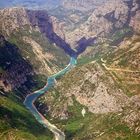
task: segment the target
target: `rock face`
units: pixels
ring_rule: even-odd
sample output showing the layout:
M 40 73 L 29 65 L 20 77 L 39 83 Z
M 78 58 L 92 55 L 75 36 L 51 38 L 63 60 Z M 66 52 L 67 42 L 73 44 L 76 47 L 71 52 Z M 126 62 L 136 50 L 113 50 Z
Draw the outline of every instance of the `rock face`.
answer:
M 124 28 L 128 28 L 132 27 L 135 31 L 138 31 L 139 25 L 139 3 L 136 1 L 132 1 L 132 0 L 127 2 L 122 0 L 116 1 L 115 0 L 111 1 L 107 0 L 104 4 L 100 5 L 99 5 L 94 9 L 92 13 L 86 21 L 78 26 L 77 25 L 73 31 L 68 30 L 66 31 L 65 21 L 60 22 L 58 19 L 52 16 L 48 16 L 47 12 L 42 10 L 40 11 L 36 10 L 34 11 L 30 10 L 26 10 L 23 8 L 13 8 L 1 10 L 0 19 L 1 19 L 0 23 L 3 30 L 4 29 L 3 33 L 9 34 L 14 30 L 18 30 L 19 27 L 27 26 L 28 25 L 30 27 L 29 30 L 33 30 L 35 29 L 40 32 L 44 34 L 51 42 L 53 42 L 71 56 L 75 56 L 75 55 L 79 54 L 85 50 L 87 46 L 89 46 L 95 43 L 94 41 L 99 39 L 99 40 L 103 37 L 107 37 L 115 32 Z M 78 3 L 85 4 L 85 1 L 79 2 L 80 1 L 74 3 Z M 74 48 L 78 51 L 77 52 L 73 50 L 70 48 Z M 11 17 L 10 21 L 9 18 L 4 18 L 6 17 Z M 65 5 L 68 1 L 64 1 Z
M 139 55 L 140 57 L 140 40 L 138 35 L 133 35 L 132 37 L 125 40 L 121 42 L 117 49 L 113 52 L 113 54 L 111 58 L 111 60 L 107 60 L 111 63 L 112 61 L 112 66 L 115 67 L 127 68 L 131 70 L 138 70 L 140 69 L 140 65 L 139 63 L 140 59 Z M 122 51 L 120 54 L 120 50 Z M 138 30 L 137 31 L 138 33 Z
M 71 119 L 74 113 L 68 108 L 76 108 L 75 103 L 74 105 L 75 99 L 79 103 L 85 107 L 87 112 L 91 112 L 95 115 L 99 115 L 112 114 L 117 114 L 120 118 L 120 122 L 127 125 L 131 131 L 137 133 L 135 134 L 140 134 L 140 112 L 139 110 L 140 104 L 139 105 L 140 100 L 139 95 L 140 91 L 139 86 L 140 88 L 140 67 L 139 63 L 140 59 L 140 40 L 138 32 L 132 36 L 127 37 L 119 43 L 119 45 L 110 51 L 102 51 L 99 46 L 99 55 L 101 58 L 101 53 L 104 53 L 103 57 L 105 60 L 101 59 L 102 63 L 97 61 L 90 62 L 88 64 L 84 62 L 79 66 L 75 68 L 63 77 L 57 84 L 54 90 L 49 92 L 46 99 L 45 98 L 46 105 L 49 109 L 48 112 L 51 116 L 55 118 L 64 119 L 68 120 Z M 104 45 L 108 44 L 101 44 L 106 50 L 110 48 Z M 106 69 L 103 64 L 103 63 L 106 63 Z M 94 49 L 93 46 L 89 48 Z M 109 46 L 113 48 L 110 44 Z M 90 128 L 94 125 L 92 124 Z M 98 60 L 98 56 L 96 59 Z
M 25 92 L 30 93 L 27 90 L 27 86 L 29 91 L 30 89 L 31 85 L 32 87 L 33 82 L 32 77 L 34 74 L 34 72 L 31 65 L 25 60 L 24 60 L 20 54 L 19 49 L 15 46 L 6 41 L 3 36 L 0 36 L 1 45 L 0 46 L 0 70 L 1 68 L 0 75 L 0 89 L 7 92 L 17 88 L 21 87 L 21 84 L 23 87 L 21 88 L 24 88 Z
M 134 0 L 133 3 L 133 8 L 131 10 L 132 16 L 131 20 L 130 25 L 134 30 L 137 34 L 138 33 L 140 32 L 140 2 L 138 0 Z
M 34 26 L 38 27 L 40 32 L 44 34 L 50 41 L 54 43 L 59 47 L 63 49 L 66 53 L 67 54 L 71 55 L 69 56 L 74 56 L 76 54 L 74 50 L 72 50 L 69 44 L 65 42 L 63 33 L 62 33 L 61 29 L 62 29 L 61 25 L 59 25 L 57 19 L 53 17 L 49 17 L 46 11 L 31 11 L 29 10 L 27 11 L 31 25 Z
M 39 70 L 40 73 L 48 72 L 49 73 L 56 73 L 57 71 L 57 69 L 59 69 L 57 65 L 54 64 L 53 66 L 53 63 L 51 69 L 47 63 L 46 63 L 49 59 L 49 61 L 51 65 L 51 61 L 55 60 L 55 56 L 53 54 L 45 52 L 47 53 L 44 53 L 44 51 L 38 43 L 31 38 L 30 38 L 26 36 L 24 36 L 23 39 L 24 42 L 28 44 L 30 44 L 30 45 L 32 48 L 33 52 L 36 56 L 36 61 L 41 60 L 41 66 Z
M 65 93 L 65 97 L 71 98 L 70 97 L 73 95 L 75 95 L 76 100 L 83 105 L 87 107 L 88 107 L 89 111 L 93 112 L 94 113 L 100 113 L 117 112 L 122 111 L 122 107 L 125 105 L 123 103 L 125 99 L 125 103 L 126 103 L 128 99 L 127 98 L 120 89 L 115 88 L 115 83 L 114 83 L 112 79 L 107 77 L 104 72 L 98 64 L 94 63 L 95 64 L 88 64 L 88 65 L 84 67 L 84 66 L 77 70 L 77 72 L 72 75 L 72 72 L 67 75 L 67 81 L 65 84 L 65 77 L 62 81 L 57 87 L 59 92 L 61 93 Z M 71 83 L 68 79 L 69 76 L 72 76 Z M 123 98 L 123 100 L 120 99 Z M 111 87 L 113 87 L 114 85 L 114 88 Z
M 25 26 L 28 26 L 30 32 L 32 32 L 34 30 L 41 32 L 41 34 L 44 34 L 51 42 L 56 44 L 59 47 L 63 49 L 66 53 L 70 55 L 70 56 L 75 55 L 75 52 L 71 49 L 69 44 L 65 42 L 63 32 L 61 31 L 62 29 L 61 23 L 59 26 L 57 19 L 53 17 L 50 17 L 47 12 L 42 10 L 40 11 L 25 10 L 24 8 L 10 8 L 8 9 L 4 9 L 0 11 L 0 32 L 1 30 L 2 34 L 7 35 L 9 36 L 10 34 L 23 28 L 23 30 Z
M 42 48 L 46 42 L 46 47 L 52 44 L 53 43 L 57 44 L 56 45 L 52 45 L 52 50 L 54 49 L 58 51 L 63 51 L 61 49 L 57 49 L 56 46 L 57 45 L 65 51 L 71 54 L 73 53 L 68 44 L 66 44 L 64 40 L 60 38 L 59 39 L 59 35 L 63 36 L 62 33 L 61 28 L 62 28 L 60 24 L 59 26 L 57 19 L 53 17 L 49 17 L 46 11 L 35 11 L 27 10 L 24 8 L 20 8 L 14 7 L 16 8 L 12 8 L 0 10 L 0 32 L 8 38 L 15 36 L 14 34 L 19 34 L 19 35 L 15 37 L 17 38 L 25 44 L 29 44 L 30 46 L 39 50 L 38 54 L 35 52 L 34 52 L 37 57 L 43 55 L 43 53 L 44 49 L 42 49 Z M 49 61 L 56 61 L 56 57 L 58 56 L 54 56 L 54 52 L 52 52 L 47 55 L 45 55 L 43 56 L 44 60 L 42 61 L 44 61 L 48 60 L 50 64 L 51 62 Z M 53 70 L 49 70 L 48 65 L 47 67 L 43 65 L 44 69 L 48 70 L 49 73 L 56 72 L 57 65 L 55 69 L 54 67 Z M 35 39 L 34 34 L 37 34 L 38 36 L 39 37 Z M 50 40 L 47 42 L 41 40 L 43 40 Z M 29 37 L 28 41 L 24 38 L 28 38 Z M 50 55 L 53 55 L 51 58 L 50 59 Z M 39 59 L 37 59 L 41 61 L 43 60 Z M 26 32 L 26 34 L 22 33 L 25 32 Z M 63 54 L 65 56 L 64 51 Z M 44 37 L 45 35 L 46 37 L 46 38 Z M 46 72 L 45 70 L 44 73 Z
M 140 13 L 139 6 L 139 1 L 125 1 L 121 0 L 115 1 L 110 0 L 102 6 L 98 5 L 94 10 L 86 22 L 82 23 L 80 27 L 76 26 L 74 30 L 68 31 L 65 33 L 63 22 L 60 22 L 57 18 L 48 15 L 46 11 L 42 10 L 26 10 L 23 8 L 14 8 L 4 9 L 0 11 L 0 31 L 4 36 L 0 36 L 0 90 L 8 92 L 14 89 L 18 91 L 21 89 L 23 94 L 19 95 L 24 98 L 32 89 L 33 86 L 36 86 L 36 81 L 33 79 L 36 74 L 43 74 L 48 75 L 56 72 L 66 65 L 68 58 L 65 54 L 66 53 L 72 56 L 78 55 L 85 50 L 87 46 L 92 45 L 96 39 L 102 38 L 100 39 L 106 38 L 116 32 L 125 28 L 132 28 L 134 34 L 132 37 L 126 38 L 116 47 L 107 44 L 101 44 L 102 48 L 100 49 L 97 45 L 97 48 L 90 47 L 94 53 L 94 54 L 90 52 L 86 54 L 94 55 L 98 54 L 102 57 L 101 62 L 98 57 L 96 61 L 90 62 L 87 64 L 79 65 L 73 69 L 57 82 L 56 88 L 49 91 L 46 97 L 42 97 L 36 104 L 41 113 L 45 115 L 50 115 L 54 119 L 69 120 L 66 122 L 62 122 L 62 127 L 70 139 L 84 139 L 93 140 L 93 138 L 101 139 L 127 139 L 131 138 L 132 132 L 128 130 L 124 123 L 135 133 L 140 133 L 140 104 L 139 89 L 140 78 L 139 80 L 140 59 L 139 54 L 140 50 L 139 27 L 140 29 L 139 18 Z M 88 6 L 92 9 L 92 0 L 85 1 L 77 0 L 73 1 L 66 1 L 62 4 L 69 9 L 76 9 L 77 5 L 79 10 L 86 11 Z M 75 50 L 71 48 L 71 46 L 75 48 Z M 57 125 L 61 125 L 60 121 Z M 76 137 L 80 134 L 80 138 Z M 8 40 L 7 42 L 4 35 Z M 82 59 L 77 61 L 83 61 Z
M 113 32 L 118 29 L 123 28 L 123 26 L 127 24 L 128 20 L 128 14 L 130 9 L 129 9 L 128 5 L 121 0 L 117 1 L 110 1 L 106 2 L 104 5 L 99 6 L 94 10 L 92 14 L 85 23 L 78 28 L 75 31 L 68 33 L 67 37 L 66 35 L 66 40 L 74 45 L 73 42 L 80 40 L 82 37 L 89 38 L 94 37 L 100 34 L 101 35 L 107 35 Z
M 6 70 L 2 68 L 1 85 L 3 90 L 6 91 L 10 91 L 13 89 L 20 88 L 26 84 L 28 84 L 24 87 L 27 88 L 28 90 L 28 86 L 32 85 L 32 81 L 28 80 L 34 78 L 32 77 L 33 73 L 44 75 L 49 75 L 58 71 L 68 63 L 68 58 L 64 51 L 66 49 L 67 52 L 67 45 L 63 50 L 61 46 L 61 38 L 60 38 L 59 43 L 55 43 L 55 39 L 57 42 L 57 36 L 60 37 L 53 31 L 53 25 L 57 31 L 59 26 L 55 26 L 55 21 L 52 25 L 52 22 L 51 17 L 49 17 L 46 11 L 34 11 L 26 10 L 23 8 L 8 8 L 10 9 L 6 9 L 0 10 L 0 34 L 4 35 L 7 41 L 8 40 L 9 41 L 9 45 L 6 44 L 8 44 L 2 36 L 0 39 L 0 43 L 2 47 L 0 51 L 1 57 L 1 61 L 0 68 L 3 64 L 4 59 L 6 59 L 5 66 L 10 65 L 12 66 Z M 20 58 L 18 62 L 15 60 L 17 55 L 20 55 Z M 9 62 L 13 57 L 15 57 L 14 61 L 13 63 Z M 6 55 L 9 56 L 8 61 L 6 58 Z M 49 40 L 48 36 L 53 38 Z M 54 44 L 60 45 L 59 47 L 58 47 Z M 12 51 L 16 53 L 12 55 Z M 17 48 L 19 50 L 16 52 Z M 26 89 L 24 90 L 26 93 Z M 12 47 L 15 46 L 17 47 Z M 29 67 L 28 65 L 29 62 Z M 17 74 L 20 73 L 22 74 Z
M 26 12 L 24 8 L 15 8 L 17 7 L 13 8 L 5 9 L 0 10 L 0 31 L 4 34 L 10 35 L 13 32 L 17 30 L 19 30 L 17 29 L 26 25 L 30 25 L 30 24 L 27 13 Z
M 135 30 L 137 30 L 139 26 L 139 5 L 140 5 L 138 1 L 133 0 L 129 1 L 117 0 L 118 1 L 112 0 L 114 1 L 107 1 L 105 4 L 98 6 L 97 7 L 89 17 L 88 20 L 81 24 L 80 27 L 77 28 L 73 31 L 71 31 L 67 33 L 65 38 L 68 43 L 72 45 L 71 46 L 75 47 L 79 45 L 78 42 L 80 40 L 83 38 L 86 38 L 85 43 L 90 38 L 94 38 L 95 36 L 99 36 L 100 38 L 105 37 L 107 37 L 117 31 L 124 28 L 124 27 L 127 28 L 131 27 Z

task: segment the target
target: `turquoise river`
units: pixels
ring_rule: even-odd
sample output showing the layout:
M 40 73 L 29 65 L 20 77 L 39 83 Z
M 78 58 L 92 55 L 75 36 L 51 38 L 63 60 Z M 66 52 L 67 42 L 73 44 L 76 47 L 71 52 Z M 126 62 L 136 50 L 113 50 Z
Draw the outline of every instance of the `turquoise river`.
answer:
M 54 125 L 52 124 L 40 113 L 38 111 L 34 104 L 34 103 L 37 99 L 39 97 L 47 92 L 50 88 L 54 86 L 57 79 L 58 78 L 62 76 L 73 68 L 77 63 L 77 59 L 75 57 L 71 57 L 69 64 L 62 70 L 55 74 L 49 77 L 48 76 L 47 83 L 47 84 L 42 88 L 36 91 L 31 94 L 30 94 L 25 98 L 24 105 L 25 105 L 27 109 L 29 109 L 31 113 L 32 113 L 39 123 L 40 123 L 45 127 L 49 129 L 54 135 L 55 136 L 55 140 L 65 140 L 65 134 L 59 129 Z

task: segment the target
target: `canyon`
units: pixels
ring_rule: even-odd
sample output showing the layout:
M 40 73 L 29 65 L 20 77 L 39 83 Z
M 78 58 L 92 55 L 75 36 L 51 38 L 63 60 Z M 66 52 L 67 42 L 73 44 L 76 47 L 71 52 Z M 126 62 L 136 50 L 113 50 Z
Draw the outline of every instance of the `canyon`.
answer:
M 71 140 L 82 140 L 87 139 L 91 140 L 118 139 L 122 140 L 127 139 L 131 139 L 138 140 L 140 132 L 140 103 L 140 87 L 140 67 L 139 63 L 140 59 L 140 9 L 140 4 L 138 0 L 100 0 L 102 1 L 89 0 L 85 1 L 81 0 L 65 0 L 52 2 L 48 1 L 50 3 L 48 11 L 44 9 L 48 6 L 43 4 L 44 0 L 36 2 L 27 1 L 23 7 L 12 7 L 19 4 L 15 1 L 9 6 L 3 2 L 8 8 L 3 7 L 0 11 L 0 113 L 0 123 L 2 127 L 0 129 L 0 139 L 13 139 L 16 137 L 20 139 L 29 139 L 38 140 L 53 139 L 52 133 L 45 129 L 35 121 L 31 115 L 22 104 L 25 98 L 35 91 L 44 87 L 49 76 L 54 74 L 65 68 L 71 56 L 77 58 L 77 66 L 63 76 L 58 78 L 54 87 L 50 88 L 47 93 L 34 102 L 35 106 L 43 116 L 65 133 L 66 139 Z M 15 116 L 17 123 L 14 118 L 10 119 L 10 116 Z M 38 128 L 43 133 L 37 133 Z M 41 3 L 37 8 L 38 3 Z M 32 125 L 33 130 L 30 129 Z

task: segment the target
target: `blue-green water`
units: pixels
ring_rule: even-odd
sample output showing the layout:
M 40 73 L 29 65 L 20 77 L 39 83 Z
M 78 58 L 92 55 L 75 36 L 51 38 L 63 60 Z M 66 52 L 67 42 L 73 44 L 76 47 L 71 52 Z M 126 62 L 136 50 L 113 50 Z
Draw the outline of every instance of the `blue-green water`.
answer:
M 39 113 L 34 105 L 34 103 L 38 97 L 39 97 L 47 92 L 50 88 L 54 86 L 56 80 L 72 69 L 77 63 L 77 59 L 73 57 L 71 57 L 69 64 L 64 69 L 53 75 L 49 77 L 48 76 L 47 83 L 42 89 L 38 90 L 31 94 L 27 96 L 24 102 L 24 104 L 30 111 L 35 117 L 39 123 L 40 123 L 45 127 L 46 127 L 55 134 L 55 139 L 58 140 L 64 140 L 65 138 L 65 137 L 64 133 L 60 131 L 57 127 L 53 125 L 44 118 L 44 116 Z

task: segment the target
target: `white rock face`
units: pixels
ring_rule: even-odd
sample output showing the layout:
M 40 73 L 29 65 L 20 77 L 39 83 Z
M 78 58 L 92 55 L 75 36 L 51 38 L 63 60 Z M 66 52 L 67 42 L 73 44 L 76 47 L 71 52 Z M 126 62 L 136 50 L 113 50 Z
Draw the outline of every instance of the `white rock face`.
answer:
M 70 97 L 70 96 L 74 95 L 77 101 L 81 104 L 87 107 L 88 107 L 89 111 L 96 114 L 102 114 L 112 112 L 118 112 L 122 111 L 122 108 L 123 106 L 128 104 L 129 103 L 129 99 L 122 91 L 122 90 L 117 87 L 116 86 L 112 78 L 107 76 L 106 74 L 99 65 L 95 62 L 94 64 L 90 63 L 90 65 L 86 67 L 81 67 L 81 70 L 78 70 L 78 71 L 77 75 L 70 75 L 72 76 L 71 79 L 75 79 L 76 80 L 72 80 L 70 83 L 68 82 L 69 85 L 70 86 L 65 88 L 63 82 L 58 85 L 60 88 L 60 92 L 64 93 L 66 97 Z
M 23 39 L 23 41 L 27 43 L 27 44 L 31 44 L 29 45 L 31 46 L 33 51 L 36 56 L 36 61 L 40 61 L 42 66 L 41 66 L 39 71 L 41 72 L 39 73 L 43 73 L 45 74 L 46 72 L 52 74 L 52 73 L 56 73 L 57 69 L 56 71 L 57 66 L 56 66 L 51 69 L 46 62 L 48 61 L 48 62 L 55 59 L 55 57 L 50 53 L 45 52 L 44 54 L 42 47 L 35 41 L 33 39 L 26 36 L 24 36 Z
M 84 107 L 81 112 L 82 116 L 85 117 L 86 111 Z
M 121 111 L 121 109 L 120 105 L 117 105 L 115 97 L 113 95 L 109 95 L 107 91 L 107 89 L 103 83 L 100 83 L 95 93 L 93 99 L 92 97 L 93 106 L 89 108 L 90 111 L 94 113 L 101 113 L 112 112 Z

